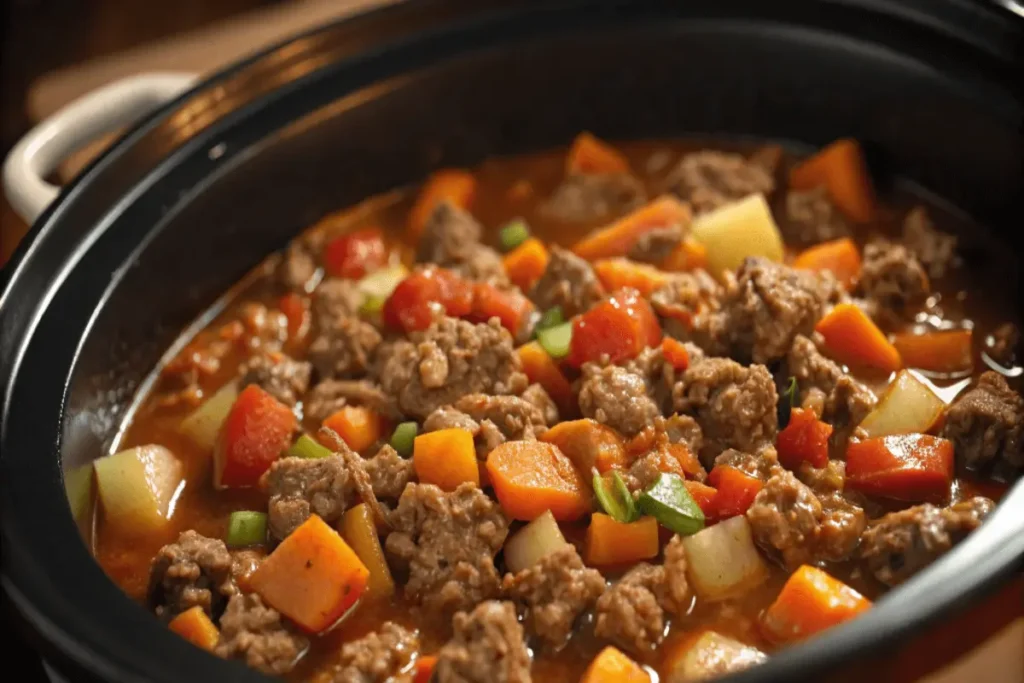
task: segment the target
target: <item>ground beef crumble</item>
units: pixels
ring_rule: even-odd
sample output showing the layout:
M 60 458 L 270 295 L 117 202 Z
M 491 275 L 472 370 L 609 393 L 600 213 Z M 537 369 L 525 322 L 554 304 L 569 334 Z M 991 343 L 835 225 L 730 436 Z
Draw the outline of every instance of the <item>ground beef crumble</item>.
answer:
M 332 683 L 386 683 L 401 673 L 408 667 L 419 647 L 419 640 L 416 634 L 397 624 L 387 621 L 377 630 L 356 640 L 347 642 L 342 646 L 339 658 L 339 662 L 328 679 Z
M 229 659 L 240 659 L 250 667 L 267 674 L 281 676 L 291 671 L 297 661 L 309 646 L 309 640 L 285 622 L 281 614 L 274 609 L 265 605 L 257 594 L 240 594 L 232 597 L 220 622 L 220 638 L 214 650 L 218 656 Z
M 606 424 L 627 437 L 637 434 L 662 414 L 659 407 L 647 392 L 647 385 L 643 377 L 619 366 L 601 367 L 593 363 L 586 363 L 582 369 L 583 373 L 578 394 L 579 406 L 582 414 L 602 424 Z
M 667 188 L 683 199 L 689 201 L 698 214 L 716 209 L 755 193 L 771 194 L 776 186 L 772 172 L 759 163 L 752 162 L 741 155 L 708 150 L 703 150 L 685 155 L 666 180 Z
M 348 452 L 317 459 L 308 459 L 297 457 L 285 457 L 274 462 L 271 467 L 261 478 L 260 485 L 268 493 L 268 529 L 272 537 L 280 540 L 285 538 L 313 514 L 318 515 L 327 523 L 332 525 L 339 521 L 349 504 L 353 501 L 356 490 L 355 480 L 358 456 Z
M 148 600 L 158 616 L 168 619 L 194 606 L 200 606 L 212 618 L 216 618 L 223 609 L 227 599 L 236 594 L 238 590 L 233 580 L 233 559 L 222 540 L 206 537 L 191 530 L 181 533 L 176 541 L 161 547 L 151 563 L 148 593 Z
M 645 203 L 647 196 L 643 184 L 629 173 L 587 174 L 571 174 L 559 185 L 541 209 L 543 213 L 557 220 L 570 223 L 588 223 L 604 219 L 609 219 L 637 208 Z
M 434 677 L 437 683 L 531 683 L 530 655 L 524 640 L 522 627 L 518 622 L 513 603 L 490 600 L 479 604 L 470 612 L 459 612 L 453 619 L 453 637 L 439 650 Z
M 311 371 L 310 363 L 303 361 L 297 361 L 286 355 L 279 353 L 256 355 L 243 365 L 241 372 L 240 388 L 253 384 L 259 386 L 280 402 L 289 406 L 294 406 L 302 395 L 306 392 L 309 386 Z
M 553 245 L 550 250 L 550 258 L 544 272 L 531 289 L 529 296 L 539 311 L 546 311 L 556 306 L 560 306 L 565 319 L 587 311 L 605 296 L 605 291 L 589 263 L 566 249 Z
M 876 315 L 881 322 L 891 325 L 904 320 L 911 311 L 924 303 L 930 291 L 928 276 L 920 262 L 906 246 L 878 239 L 864 246 L 862 267 L 857 290 L 876 307 Z
M 850 235 L 851 229 L 849 224 L 830 199 L 825 188 L 819 187 L 808 191 L 791 191 L 786 194 L 784 218 L 779 224 L 786 243 L 807 246 L 837 239 Z
M 993 371 L 987 371 L 981 375 L 976 385 L 958 397 L 948 409 L 941 434 L 952 441 L 958 461 L 968 468 L 981 468 L 1000 458 L 1013 468 L 1024 468 L 1024 400 L 1017 392 L 1010 388 L 1003 376 Z

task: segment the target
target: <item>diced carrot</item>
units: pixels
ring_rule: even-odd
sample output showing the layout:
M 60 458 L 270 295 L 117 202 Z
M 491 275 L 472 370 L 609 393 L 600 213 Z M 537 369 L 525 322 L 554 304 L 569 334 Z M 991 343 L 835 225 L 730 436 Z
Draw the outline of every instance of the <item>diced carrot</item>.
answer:
M 471 285 L 453 272 L 440 268 L 428 268 L 413 273 L 401 281 L 386 301 L 383 308 L 383 321 L 393 329 L 405 331 L 422 330 L 428 327 L 433 318 L 430 303 L 440 303 L 450 317 L 461 317 L 470 313 L 473 305 L 473 289 Z
M 746 473 L 735 467 L 727 465 L 717 465 L 709 472 L 708 483 L 718 489 L 713 504 L 714 512 L 712 516 L 718 519 L 722 519 L 745 514 L 763 485 L 761 481 L 755 477 Z
M 368 407 L 346 405 L 323 421 L 323 426 L 337 433 L 353 451 L 362 452 L 374 445 L 383 437 L 385 425 L 383 416 Z
M 846 456 L 846 487 L 870 495 L 911 502 L 931 501 L 942 502 L 948 500 L 954 475 L 954 449 L 951 442 L 942 438 L 921 434 L 908 434 L 886 436 L 851 442 L 848 446 Z
M 174 617 L 168 624 L 169 629 L 194 645 L 212 652 L 219 639 L 219 631 L 201 606 L 196 605 Z
M 461 483 L 470 482 L 479 485 L 480 480 L 473 435 L 469 430 L 458 428 L 450 428 L 418 435 L 414 439 L 413 464 L 418 477 L 421 482 L 434 484 L 446 491 L 454 491 Z
M 235 488 L 255 486 L 262 475 L 289 445 L 293 434 L 297 427 L 297 419 L 290 409 L 257 385 L 251 383 L 238 395 L 221 429 L 215 450 L 214 483 L 217 488 Z
M 342 536 L 366 567 L 369 572 L 366 593 L 368 599 L 388 599 L 395 593 L 395 585 L 381 545 L 374 515 L 366 503 L 361 503 L 349 509 L 343 516 L 340 528 Z
M 663 195 L 648 204 L 607 226 L 591 233 L 573 247 L 573 251 L 579 256 L 588 260 L 626 256 L 642 235 L 653 230 L 675 226 L 687 227 L 691 220 L 691 213 L 688 205 L 669 195 Z
M 874 218 L 876 211 L 874 192 L 860 146 L 854 139 L 839 139 L 791 170 L 789 181 L 790 187 L 797 190 L 810 190 L 823 185 L 833 203 L 852 220 L 859 222 L 870 222 Z
M 492 317 L 497 317 L 503 325 L 515 338 L 524 327 L 525 322 L 533 312 L 534 307 L 531 301 L 518 290 L 504 290 L 487 283 L 476 283 L 473 288 L 473 299 L 472 308 L 466 319 L 475 322 L 485 322 Z
M 888 373 L 898 370 L 902 364 L 899 352 L 876 325 L 859 307 L 852 303 L 841 303 L 836 306 L 818 322 L 814 329 L 824 337 L 826 347 L 830 355 L 840 362 L 848 365 L 873 368 Z
M 682 343 L 675 339 L 670 337 L 664 337 L 661 346 L 663 356 L 666 362 L 679 372 L 684 371 L 689 367 L 689 355 L 687 349 Z
M 856 244 L 850 238 L 842 238 L 809 247 L 798 255 L 792 264 L 794 268 L 819 272 L 829 270 L 844 286 L 849 287 L 859 275 L 861 267 L 861 258 Z
M 580 683 L 650 683 L 650 677 L 642 667 L 613 646 L 606 646 L 593 660 L 584 673 Z
M 288 617 L 308 632 L 319 633 L 336 623 L 360 599 L 367 585 L 369 571 L 356 554 L 340 536 L 318 516 L 314 514 L 283 540 L 252 574 L 250 584 L 266 603 Z
M 601 174 L 624 173 L 629 171 L 629 164 L 625 157 L 609 145 L 588 132 L 581 132 L 575 139 L 568 153 L 566 161 L 566 174 Z
M 677 272 L 690 271 L 707 267 L 708 260 L 707 249 L 704 245 L 690 236 L 686 236 L 660 266 L 664 270 L 670 272 Z
M 705 516 L 710 518 L 715 510 L 714 505 L 714 500 L 718 491 L 714 488 L 701 482 L 686 480 L 684 484 L 691 496 L 701 509 Z
M 631 563 L 656 557 L 660 549 L 658 523 L 653 517 L 644 517 L 633 523 L 619 523 L 606 514 L 594 512 L 591 517 L 591 522 L 587 530 L 585 554 L 586 562 L 591 565 L 605 565 Z
M 419 657 L 416 661 L 414 670 L 413 683 L 430 683 L 437 661 L 437 657 L 432 655 L 425 655 Z
M 776 447 L 780 463 L 789 470 L 796 470 L 804 461 L 816 468 L 826 467 L 829 459 L 829 446 L 828 441 L 833 431 L 833 426 L 818 419 L 813 411 L 793 407 L 788 425 L 777 436 Z
M 685 443 L 667 443 L 661 447 L 669 456 L 677 462 L 685 475 L 689 478 L 703 478 L 706 473 L 698 458 Z
M 769 640 L 781 644 L 802 640 L 857 616 L 871 607 L 871 602 L 856 591 L 818 568 L 803 564 L 787 581 L 779 595 L 763 616 L 762 629 Z
M 593 266 L 595 273 L 607 292 L 628 287 L 638 290 L 642 295 L 647 296 L 669 282 L 670 278 L 669 274 L 650 265 L 632 261 L 626 258 L 618 257 L 606 259 L 598 259 Z
M 611 363 L 615 363 L 634 358 L 645 348 L 658 345 L 662 337 L 661 327 L 651 306 L 635 289 L 624 289 L 614 294 L 574 320 L 570 349 L 567 361 L 571 366 L 580 367 L 587 362 L 596 362 L 606 355 Z
M 467 171 L 458 169 L 442 169 L 433 173 L 424 184 L 408 217 L 409 236 L 413 242 L 417 242 L 429 218 L 439 202 L 446 200 L 460 208 L 469 209 L 476 189 L 476 180 L 472 174 Z
M 549 509 L 557 521 L 574 521 L 590 511 L 589 489 L 570 459 L 554 444 L 538 441 L 511 441 L 500 445 L 488 454 L 486 467 L 496 496 L 506 514 L 515 519 L 531 521 Z
M 594 420 L 588 418 L 561 422 L 543 433 L 541 440 L 555 445 L 568 457 L 579 472 L 590 472 L 595 468 L 602 474 L 614 468 L 625 469 L 627 462 L 626 452 L 622 438 L 615 430 Z
M 572 389 L 571 385 L 561 370 L 557 362 L 543 349 L 537 341 L 520 346 L 517 350 L 524 372 L 531 383 L 536 383 L 543 387 L 559 409 L 559 415 L 564 419 L 578 413 L 578 407 L 575 394 Z
M 310 319 L 307 301 L 298 294 L 293 292 L 282 296 L 279 300 L 278 307 L 287 319 L 288 341 L 293 342 L 298 341 L 305 337 L 309 329 Z
M 327 242 L 323 250 L 323 261 L 326 272 L 333 277 L 349 279 L 358 279 L 386 264 L 388 255 L 382 231 L 378 228 L 366 228 L 339 236 Z
M 893 344 L 899 353 L 905 366 L 930 371 L 948 373 L 970 370 L 973 366 L 972 355 L 972 330 L 968 329 L 929 332 L 924 334 L 902 333 L 894 335 Z
M 550 258 L 550 254 L 545 246 L 539 239 L 531 237 L 503 257 L 503 263 L 506 273 L 511 281 L 524 292 L 529 291 L 537 280 L 542 276 L 547 267 Z

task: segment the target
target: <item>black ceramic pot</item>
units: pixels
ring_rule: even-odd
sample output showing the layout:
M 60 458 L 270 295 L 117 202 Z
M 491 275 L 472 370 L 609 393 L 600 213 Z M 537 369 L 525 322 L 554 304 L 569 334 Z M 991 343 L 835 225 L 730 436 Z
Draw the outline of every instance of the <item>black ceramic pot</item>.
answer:
M 471 165 L 487 157 L 563 144 L 582 128 L 611 139 L 707 134 L 754 137 L 807 146 L 850 135 L 865 142 L 876 177 L 910 179 L 988 226 L 1016 255 L 1024 254 L 1020 209 L 1024 194 L 1024 100 L 1020 91 L 1024 20 L 996 4 L 963 0 L 750 0 L 493 3 L 414 1 L 326 27 L 275 47 L 192 88 L 145 119 L 64 190 L 41 216 L 2 277 L 0 342 L 3 587 L 57 670 L 82 681 L 260 681 L 262 676 L 188 646 L 120 592 L 93 561 L 71 518 L 61 471 L 105 454 L 139 390 L 171 341 L 241 275 L 323 213 L 420 178 L 441 165 Z M 856 621 L 779 655 L 735 681 L 812 681 L 863 656 L 883 656 L 908 636 L 977 598 L 1024 564 L 1024 484 L 1017 485 L 985 525 L 954 551 Z

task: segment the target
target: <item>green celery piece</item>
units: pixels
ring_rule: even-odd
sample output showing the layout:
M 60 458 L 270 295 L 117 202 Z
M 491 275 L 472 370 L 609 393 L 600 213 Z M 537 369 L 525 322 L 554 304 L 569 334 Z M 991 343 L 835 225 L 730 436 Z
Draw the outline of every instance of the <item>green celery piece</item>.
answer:
M 653 517 L 664 527 L 680 535 L 691 535 L 703 529 L 705 524 L 704 514 L 685 486 L 684 480 L 678 474 L 662 473 L 655 482 L 640 494 L 637 502 L 642 513 Z

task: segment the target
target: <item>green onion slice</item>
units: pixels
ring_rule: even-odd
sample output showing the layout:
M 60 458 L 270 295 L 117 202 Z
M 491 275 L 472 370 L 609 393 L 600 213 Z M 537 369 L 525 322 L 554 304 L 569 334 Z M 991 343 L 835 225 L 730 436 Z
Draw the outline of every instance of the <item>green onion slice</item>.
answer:
M 572 336 L 572 322 L 565 322 L 550 328 L 542 329 L 537 332 L 537 339 L 542 348 L 553 358 L 558 359 L 564 358 L 569 353 Z
M 307 459 L 315 459 L 327 457 L 333 454 L 331 450 L 324 446 L 308 435 L 304 434 L 288 449 L 287 455 Z
M 370 316 L 378 314 L 382 311 L 387 298 L 373 295 L 367 295 L 360 306 L 360 312 L 365 315 Z
M 662 473 L 656 481 L 639 495 L 637 502 L 642 512 L 653 517 L 664 527 L 680 535 L 691 535 L 703 529 L 705 524 L 704 514 L 685 486 L 684 481 L 679 475 L 671 473 Z
M 418 427 L 416 422 L 410 421 L 401 423 L 395 428 L 390 440 L 390 444 L 400 456 L 407 458 L 412 455 L 414 442 L 418 432 Z
M 552 308 L 544 312 L 537 324 L 536 329 L 538 331 L 554 327 L 564 323 L 565 321 L 561 306 L 557 305 Z
M 234 547 L 242 547 L 262 544 L 266 542 L 267 532 L 267 513 L 252 511 L 237 511 L 230 514 L 226 541 L 227 545 Z
M 516 219 L 511 221 L 501 228 L 499 235 L 500 243 L 504 251 L 509 251 L 517 247 L 527 240 L 530 236 L 530 232 L 526 222 L 522 219 Z
M 792 410 L 795 405 L 797 398 L 798 387 L 796 378 L 791 376 L 789 379 L 787 387 L 779 398 L 777 410 L 778 422 L 778 430 L 785 429 L 789 422 L 791 417 Z
M 618 471 L 613 471 L 611 476 L 612 482 L 611 488 L 602 475 L 595 468 L 592 483 L 596 498 L 603 511 L 619 523 L 627 523 L 636 521 L 640 516 L 632 496 Z

